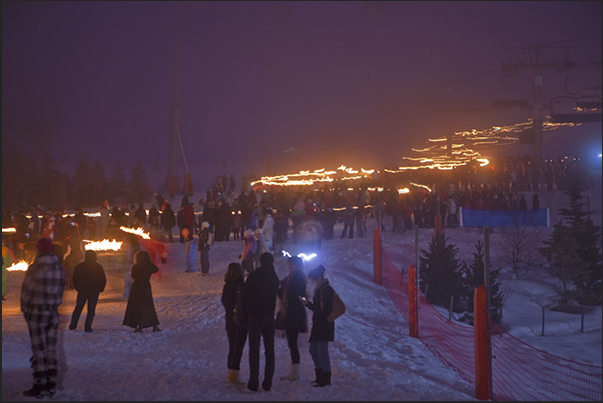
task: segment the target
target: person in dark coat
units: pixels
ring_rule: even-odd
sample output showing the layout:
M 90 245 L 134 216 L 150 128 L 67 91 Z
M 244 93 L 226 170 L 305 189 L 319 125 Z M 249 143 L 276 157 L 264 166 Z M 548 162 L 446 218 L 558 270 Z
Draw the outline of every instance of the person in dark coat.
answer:
M 199 241 L 198 248 L 200 252 L 201 275 L 204 276 L 208 275 L 210 266 L 209 254 L 212 242 L 212 235 L 210 231 L 210 225 L 207 221 L 203 221 L 201 225 L 201 230 L 199 234 Z
M 87 314 L 84 327 L 85 332 L 92 332 L 92 324 L 95 314 L 96 306 L 99 298 L 99 294 L 104 291 L 106 284 L 106 277 L 103 266 L 97 262 L 97 255 L 95 251 L 88 249 L 85 253 L 85 260 L 77 265 L 74 270 L 73 277 L 73 285 L 77 293 L 76 304 L 73 312 L 69 329 L 72 330 L 76 329 L 82 310 L 87 301 Z
M 346 233 L 349 229 L 349 236 L 348 234 L 349 240 L 353 238 L 354 227 L 356 215 L 352 204 L 349 202 L 343 214 L 344 227 L 341 234 L 340 238 L 342 239 L 346 237 Z
M 138 219 L 139 223 L 140 226 L 144 228 L 146 226 L 147 222 L 147 214 L 145 209 L 142 203 L 141 202 L 138 206 L 138 207 L 134 213 L 134 217 Z
M 538 195 L 539 194 L 535 193 L 533 195 L 532 204 L 532 208 L 533 210 L 537 210 L 540 209 L 540 205 Z
M 265 361 L 264 378 L 262 384 L 263 390 L 267 391 L 271 389 L 275 368 L 275 351 L 274 347 L 275 329 L 275 320 L 274 315 L 279 284 L 279 280 L 274 269 L 274 257 L 267 251 L 260 256 L 260 266 L 249 275 L 242 289 L 241 296 L 244 315 L 248 321 L 249 353 L 249 368 L 250 374 L 247 388 L 252 391 L 259 391 L 260 342 L 263 338 L 264 345 Z
M 241 312 L 242 308 L 240 295 L 244 284 L 244 271 L 240 263 L 234 262 L 229 264 L 227 271 L 224 278 L 225 283 L 223 288 L 221 300 L 223 306 L 225 310 L 225 328 L 229 343 L 227 363 L 228 372 L 227 381 L 230 385 L 237 386 L 245 386 L 245 382 L 239 381 L 240 364 L 243 351 L 247 338 L 247 326 Z
M 300 333 L 305 333 L 308 331 L 306 310 L 300 298 L 306 296 L 306 276 L 303 270 L 304 268 L 303 260 L 297 256 L 292 256 L 287 259 L 287 266 L 290 273 L 280 282 L 279 297 L 282 302 L 282 310 L 285 314 L 283 319 L 288 345 L 290 351 L 291 361 L 290 374 L 279 379 L 293 381 L 300 379 L 300 355 L 298 345 L 298 337 Z
M 74 289 L 73 280 L 73 276 L 75 267 L 84 260 L 84 251 L 83 238 L 77 226 L 73 225 L 68 225 L 68 236 L 63 240 L 62 244 L 65 254 L 63 257 L 63 265 L 66 275 L 66 289 L 70 290 Z
M 527 210 L 527 202 L 524 194 L 521 194 L 520 197 L 518 210 L 523 211 Z
M 150 280 L 151 275 L 158 272 L 158 267 L 152 263 L 150 254 L 144 250 L 139 250 L 135 256 L 135 263 L 132 268 L 131 275 L 133 279 L 126 309 L 123 325 L 133 328 L 136 333 L 142 333 L 144 328 L 152 327 L 154 332 L 162 330 L 158 327 L 159 322 L 154 305 Z
M 308 273 L 308 279 L 315 284 L 314 293 L 312 301 L 313 302 L 300 298 L 306 307 L 313 311 L 312 322 L 312 327 L 309 340 L 310 344 L 310 353 L 314 364 L 316 377 L 312 384 L 320 387 L 330 385 L 331 377 L 331 370 L 330 359 L 328 349 L 328 342 L 334 341 L 334 322 L 328 322 L 326 318 L 331 313 L 333 301 L 334 291 L 330 285 L 328 280 L 324 278 L 325 266 L 319 265 Z
M 168 237 L 170 243 L 173 242 L 172 228 L 176 225 L 176 219 L 175 214 L 171 207 L 170 203 L 165 203 L 165 207 L 161 213 L 160 217 L 160 221 Z
M 184 243 L 185 239 L 182 234 L 182 229 L 187 228 L 191 234 L 194 233 L 194 227 L 195 219 L 194 210 L 192 206 L 189 201 L 188 196 L 184 196 L 181 203 L 181 206 L 177 214 L 177 224 L 180 230 L 180 243 Z

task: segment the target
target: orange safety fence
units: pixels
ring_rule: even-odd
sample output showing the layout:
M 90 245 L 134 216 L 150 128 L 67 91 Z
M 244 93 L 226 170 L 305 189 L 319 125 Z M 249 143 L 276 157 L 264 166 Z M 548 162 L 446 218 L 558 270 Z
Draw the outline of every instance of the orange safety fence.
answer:
M 580 363 L 558 357 L 528 345 L 491 323 L 492 385 L 492 400 L 572 401 L 576 400 L 601 401 L 603 396 L 602 387 L 602 367 Z M 472 326 L 451 321 L 427 301 L 420 292 L 419 297 L 419 315 L 418 328 L 419 340 L 447 365 L 454 369 L 462 378 L 475 386 L 474 330 Z M 396 268 L 385 248 L 381 248 L 381 268 L 382 282 L 395 305 L 405 320 L 409 320 L 408 280 L 404 270 Z

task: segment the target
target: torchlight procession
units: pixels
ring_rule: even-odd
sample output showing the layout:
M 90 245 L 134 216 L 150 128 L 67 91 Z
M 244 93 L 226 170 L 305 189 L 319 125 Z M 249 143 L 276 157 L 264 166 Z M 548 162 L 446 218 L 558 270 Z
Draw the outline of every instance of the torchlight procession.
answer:
M 496 126 L 487 129 L 455 132 L 452 137 L 451 156 L 447 156 L 447 138 L 435 138 L 427 140 L 434 145 L 421 149 L 412 149 L 413 152 L 426 155 L 419 157 L 403 157 L 403 159 L 413 163 L 393 169 L 384 169 L 384 171 L 393 174 L 400 173 L 410 170 L 428 169 L 451 170 L 475 161 L 481 166 L 489 165 L 489 159 L 483 156 L 476 150 L 470 147 L 490 145 L 504 146 L 518 143 L 520 133 L 531 127 L 532 121 L 507 126 Z M 304 186 L 337 181 L 348 181 L 360 179 L 370 179 L 378 177 L 379 172 L 374 169 L 355 169 L 342 165 L 335 170 L 328 170 L 324 168 L 313 170 L 303 170 L 298 173 L 272 176 L 265 176 L 256 181 L 251 183 L 251 186 Z M 561 123 L 543 122 L 543 131 L 551 131 L 563 126 L 576 126 L 580 123 Z M 413 183 L 412 185 L 431 190 L 426 185 Z M 398 193 L 407 193 L 409 189 L 399 189 Z

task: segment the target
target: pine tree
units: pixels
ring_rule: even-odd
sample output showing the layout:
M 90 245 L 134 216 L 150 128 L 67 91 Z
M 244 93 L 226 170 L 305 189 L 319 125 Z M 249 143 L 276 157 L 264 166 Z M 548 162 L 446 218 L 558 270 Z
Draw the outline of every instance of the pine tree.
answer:
M 89 205 L 93 202 L 93 185 L 91 181 L 92 177 L 89 161 L 87 157 L 83 157 L 78 161 L 73 178 L 73 182 L 75 193 L 75 205 L 79 207 Z
M 134 166 L 130 172 L 130 177 L 128 185 L 130 192 L 130 198 L 138 203 L 144 203 L 149 200 L 150 192 L 150 188 L 148 180 L 146 173 L 143 168 L 140 160 L 137 160 Z
M 110 197 L 107 199 L 111 200 L 115 199 L 119 197 L 124 198 L 127 192 L 126 193 L 127 178 L 122 165 L 120 161 L 116 161 L 116 162 L 111 172 L 110 177 L 111 190 L 112 190 Z
M 543 242 L 547 246 L 540 249 L 541 253 L 546 257 L 549 262 L 553 273 L 560 281 L 560 286 L 554 286 L 554 290 L 557 294 L 559 298 L 559 304 L 556 308 L 565 312 L 573 312 L 573 306 L 572 304 L 574 292 L 570 286 L 573 283 L 582 283 L 588 276 L 587 263 L 577 255 L 578 242 L 571 228 L 563 225 L 562 219 L 554 225 L 551 239 Z
M 484 258 L 485 252 L 480 240 L 475 246 L 476 250 L 473 254 L 473 260 L 469 266 L 465 264 L 462 269 L 463 277 L 463 285 L 464 297 L 467 303 L 467 309 L 469 313 L 465 314 L 460 320 L 473 325 L 474 292 L 477 287 L 484 285 Z M 502 317 L 502 309 L 504 298 L 504 293 L 501 288 L 501 284 L 498 278 L 502 268 L 490 269 L 489 273 L 490 291 L 490 318 L 495 324 L 500 324 Z
M 601 234 L 601 228 L 595 225 L 589 217 L 591 212 L 585 210 L 582 193 L 588 188 L 583 175 L 576 171 L 568 179 L 568 186 L 564 193 L 569 198 L 569 207 L 560 209 L 562 220 L 555 226 L 550 240 L 544 243 L 547 247 L 539 249 L 553 265 L 563 264 L 564 268 L 552 267 L 559 274 L 564 273 L 563 278 L 571 278 L 577 289 L 576 300 L 582 304 L 595 305 L 602 305 L 602 259 L 601 250 L 598 246 L 598 241 Z M 569 270 L 576 270 L 573 274 L 565 273 Z M 576 247 L 574 251 L 569 250 L 570 245 Z M 569 258 L 575 253 L 575 257 Z
M 455 246 L 447 243 L 447 239 L 443 232 L 434 234 L 429 244 L 429 251 L 422 250 L 420 258 L 420 277 L 421 281 L 420 286 L 422 292 L 426 295 L 427 301 L 433 305 L 437 305 L 448 307 L 450 303 L 450 297 L 453 296 L 455 301 L 453 309 L 458 310 L 463 289 L 462 287 L 461 264 L 457 258 L 458 250 Z
M 109 184 L 106 177 L 105 170 L 102 164 L 97 160 L 96 160 L 91 170 L 91 180 L 93 184 L 93 206 L 99 206 L 103 202 L 106 197 L 105 192 Z

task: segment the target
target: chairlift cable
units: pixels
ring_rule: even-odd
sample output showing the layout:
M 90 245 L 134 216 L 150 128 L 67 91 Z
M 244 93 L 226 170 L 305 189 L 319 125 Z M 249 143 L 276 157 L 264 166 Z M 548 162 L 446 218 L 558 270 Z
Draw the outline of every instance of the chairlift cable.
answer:
M 184 151 L 180 133 L 179 130 L 178 124 L 176 121 L 175 124 L 177 132 L 181 150 L 185 167 L 187 174 L 189 173 L 188 165 L 187 165 L 185 153 Z

